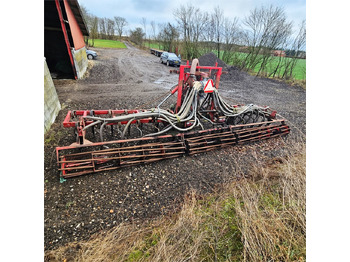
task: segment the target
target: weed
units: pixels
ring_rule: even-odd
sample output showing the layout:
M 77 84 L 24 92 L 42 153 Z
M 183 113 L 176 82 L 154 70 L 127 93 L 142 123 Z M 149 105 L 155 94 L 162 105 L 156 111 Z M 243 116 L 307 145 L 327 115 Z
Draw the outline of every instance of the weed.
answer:
M 68 201 L 65 206 L 67 210 L 73 203 L 74 205 L 74 201 Z
M 136 251 L 132 251 L 128 257 L 127 261 L 133 262 L 135 261 L 139 261 L 143 256 L 144 258 L 144 252 L 140 250 L 134 250 Z
M 47 146 L 58 146 L 58 144 L 60 140 L 63 136 L 63 132 L 59 131 L 55 132 L 53 128 L 52 128 L 45 133 L 44 138 L 44 145 Z

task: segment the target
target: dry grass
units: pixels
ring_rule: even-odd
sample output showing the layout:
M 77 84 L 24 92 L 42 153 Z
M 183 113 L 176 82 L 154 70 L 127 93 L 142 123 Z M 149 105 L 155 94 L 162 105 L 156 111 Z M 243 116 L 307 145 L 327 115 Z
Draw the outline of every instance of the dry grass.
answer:
M 291 80 L 287 80 L 286 83 L 292 86 L 299 86 L 305 89 L 306 89 L 306 79 L 302 80 L 293 79 Z
M 88 65 L 83 77 L 83 79 L 85 79 L 89 77 L 90 75 L 90 71 L 94 65 L 94 61 L 92 60 L 88 60 Z
M 238 226 L 242 236 L 242 241 L 244 246 L 243 255 L 245 261 L 286 261 L 305 260 L 306 254 L 306 215 L 306 193 L 305 168 L 306 164 L 305 155 L 305 147 L 303 146 L 299 155 L 295 156 L 291 156 L 287 159 L 282 159 L 282 164 L 264 167 L 255 167 L 255 174 L 262 178 L 255 183 L 244 181 L 235 184 L 229 191 L 235 199 L 240 200 L 235 202 L 235 207 L 236 215 L 239 220 Z
M 202 197 L 193 192 L 186 197 L 181 210 L 172 216 L 159 219 L 139 227 L 129 224 L 123 224 L 102 235 L 98 235 L 93 239 L 85 242 L 73 243 L 53 251 L 47 251 L 45 255 L 45 261 L 174 261 L 304 261 L 306 257 L 305 238 L 306 233 L 305 202 L 305 143 L 295 143 L 283 158 L 279 158 L 268 164 L 257 161 L 250 171 L 251 178 L 230 183 L 218 192 Z

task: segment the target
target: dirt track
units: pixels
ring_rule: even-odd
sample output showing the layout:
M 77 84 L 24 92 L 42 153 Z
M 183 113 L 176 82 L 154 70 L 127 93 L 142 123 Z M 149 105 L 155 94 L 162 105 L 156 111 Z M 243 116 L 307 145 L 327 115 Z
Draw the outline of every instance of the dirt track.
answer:
M 74 178 L 60 183 L 55 157 L 55 146 L 70 145 L 75 139 L 72 130 L 64 129 L 61 124 L 68 110 L 85 109 L 132 109 L 148 102 L 164 93 L 177 83 L 178 75 L 169 74 L 169 67 L 160 64 L 159 58 L 128 45 L 128 49 L 94 49 L 99 55 L 84 80 L 54 80 L 59 99 L 63 107 L 51 129 L 45 136 L 45 249 L 51 249 L 72 241 L 87 239 L 94 233 L 109 229 L 122 222 L 141 222 L 170 212 L 177 208 L 186 193 L 192 189 L 202 193 L 210 192 L 219 184 L 237 177 L 237 169 L 243 165 L 248 167 L 252 153 L 257 153 L 262 160 L 277 156 L 284 141 L 277 140 L 245 146 L 210 152 L 205 154 L 163 161 L 156 163 L 126 168 L 112 172 L 95 174 Z M 305 90 L 271 80 L 255 78 L 243 72 L 231 72 L 223 78 L 220 88 L 223 96 L 238 103 L 252 103 L 260 105 L 268 105 L 284 116 L 300 129 L 305 131 Z M 292 130 L 291 139 L 298 131 Z M 149 104 L 147 108 L 155 105 Z
M 128 45 L 128 49 L 94 49 L 98 54 L 98 59 L 92 61 L 93 65 L 88 77 L 82 80 L 58 80 L 54 82 L 57 89 L 60 101 L 66 105 L 68 109 L 86 108 L 101 109 L 130 108 L 142 105 L 151 98 L 158 96 L 177 83 L 177 75 L 170 75 L 167 67 L 159 62 L 159 58 L 144 51 L 139 50 L 132 46 Z

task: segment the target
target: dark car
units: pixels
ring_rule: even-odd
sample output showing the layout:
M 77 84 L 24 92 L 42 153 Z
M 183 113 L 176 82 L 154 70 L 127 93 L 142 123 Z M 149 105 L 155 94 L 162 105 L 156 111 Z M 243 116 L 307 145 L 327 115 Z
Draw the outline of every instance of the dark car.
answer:
M 181 62 L 181 60 L 175 53 L 163 52 L 160 58 L 160 62 L 162 63 L 166 63 L 168 67 L 170 65 L 176 66 L 180 66 Z
M 87 58 L 90 60 L 98 58 L 97 57 L 97 53 L 94 51 L 90 50 L 86 50 Z

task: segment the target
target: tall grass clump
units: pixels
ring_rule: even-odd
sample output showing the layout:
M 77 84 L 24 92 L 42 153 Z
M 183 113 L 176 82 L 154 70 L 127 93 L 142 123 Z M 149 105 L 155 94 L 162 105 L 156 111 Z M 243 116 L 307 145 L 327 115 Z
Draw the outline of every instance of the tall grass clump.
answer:
M 304 261 L 306 256 L 306 189 L 305 170 L 306 162 L 304 145 L 298 145 L 302 153 L 295 155 L 290 155 L 288 158 L 280 159 L 283 163 L 265 166 L 254 167 L 254 171 L 255 178 L 260 178 L 258 181 L 252 182 L 245 180 L 236 183 L 228 190 L 235 200 L 235 204 L 234 208 L 238 221 L 238 226 L 242 236 L 243 250 L 243 261 L 294 261 L 299 260 Z

